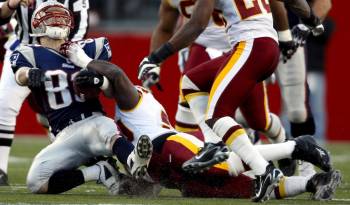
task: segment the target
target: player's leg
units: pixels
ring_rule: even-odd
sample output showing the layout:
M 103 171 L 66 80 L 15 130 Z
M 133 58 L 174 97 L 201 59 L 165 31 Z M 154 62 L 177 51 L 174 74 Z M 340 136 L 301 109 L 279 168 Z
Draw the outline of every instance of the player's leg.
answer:
M 261 132 L 273 143 L 280 143 L 286 140 L 285 132 L 280 120 L 277 116 L 269 111 L 268 98 L 265 84 L 266 83 L 262 82 L 257 84 L 252 92 L 248 97 L 242 104 L 240 107 L 240 109 L 249 127 L 253 129 Z
M 8 162 L 10 150 L 14 136 L 15 127 L 16 123 L 16 118 L 18 114 L 22 104 L 24 100 L 31 91 L 26 87 L 21 87 L 15 82 L 15 78 L 9 61 L 10 52 L 7 51 L 4 59 L 4 63 L 0 83 L 0 144 L 0 185 L 7 185 L 7 174 Z M 1 174 L 2 170 L 3 174 Z
M 284 105 L 287 111 L 288 118 L 291 123 L 291 133 L 293 137 L 297 137 L 303 135 L 314 135 L 315 131 L 315 127 L 313 117 L 309 107 L 308 96 L 308 90 L 306 78 L 306 68 L 305 61 L 304 48 L 300 47 L 290 60 L 289 59 L 286 63 L 280 62 L 276 71 L 276 76 L 280 86 Z
M 308 87 L 306 79 L 306 68 L 305 61 L 304 48 L 298 48 L 297 52 L 293 56 L 286 64 L 280 63 L 276 71 L 277 77 L 281 90 L 284 105 L 287 111 L 288 118 L 291 124 L 291 133 L 293 137 L 297 137 L 303 135 L 315 135 L 315 126 L 314 121 L 309 105 Z M 301 175 L 305 176 L 309 176 L 314 175 L 315 171 L 311 165 L 307 163 L 302 163 L 299 167 L 299 171 Z

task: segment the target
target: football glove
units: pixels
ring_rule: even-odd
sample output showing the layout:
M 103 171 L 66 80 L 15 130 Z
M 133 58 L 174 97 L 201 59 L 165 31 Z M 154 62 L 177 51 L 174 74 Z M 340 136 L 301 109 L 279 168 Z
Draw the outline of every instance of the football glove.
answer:
M 318 36 L 324 33 L 324 27 L 322 24 L 320 19 L 316 16 L 315 16 L 313 12 L 312 12 L 309 18 L 304 19 L 300 19 L 302 23 L 297 25 L 293 27 L 292 32 L 292 34 L 299 46 L 304 46 L 306 42 L 307 37 L 312 33 L 314 36 Z
M 293 40 L 289 41 L 281 41 L 280 40 L 279 45 L 283 60 L 283 63 L 286 63 L 293 55 L 296 51 L 298 47 L 298 44 Z
M 154 85 L 158 83 L 160 79 L 160 67 L 158 64 L 150 62 L 149 58 L 147 57 L 145 57 L 141 62 L 139 66 L 138 75 L 138 79 L 141 80 L 144 87 L 149 88 Z
M 69 58 L 70 61 L 75 65 L 83 69 L 87 67 L 87 66 L 93 59 L 90 58 L 80 46 L 76 43 L 68 41 L 68 42 L 65 43 L 61 45 L 60 52 Z
M 100 88 L 103 84 L 104 79 L 103 76 L 93 71 L 90 71 L 85 69 L 83 70 L 82 70 L 75 76 L 74 81 L 75 85 L 79 87 L 94 88 Z
M 28 70 L 28 87 L 32 89 L 39 88 L 44 84 L 45 78 L 45 72 L 42 70 L 34 68 Z

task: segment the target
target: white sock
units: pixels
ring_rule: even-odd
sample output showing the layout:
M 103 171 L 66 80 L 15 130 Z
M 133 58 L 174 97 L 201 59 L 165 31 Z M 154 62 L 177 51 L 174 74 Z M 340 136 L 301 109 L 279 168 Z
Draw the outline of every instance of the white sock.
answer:
M 296 141 L 287 141 L 287 142 L 275 144 L 255 145 L 255 147 L 258 151 L 264 158 L 265 160 L 269 161 L 273 161 L 287 158 L 291 158 L 291 155 L 295 148 L 296 143 L 294 142 Z
M 293 197 L 306 192 L 306 190 L 307 178 L 299 176 L 293 176 L 291 177 L 283 177 L 280 181 L 278 185 L 272 193 L 271 196 L 271 198 L 280 198 Z
M 0 124 L 0 169 L 7 173 L 8 167 L 8 163 L 11 146 L 12 142 L 14 138 L 14 129 L 16 128 L 12 127 L 2 126 Z
M 85 182 L 92 181 L 97 181 L 99 178 L 101 170 L 99 166 L 98 165 L 95 165 L 81 169 L 82 172 L 84 177 Z
M 265 171 L 268 163 L 257 150 L 252 144 L 248 137 L 243 128 L 239 128 L 240 126 L 230 117 L 224 117 L 217 120 L 214 125 L 213 130 L 216 134 L 222 138 L 226 137 L 228 138 L 223 140 L 226 144 L 230 146 L 231 150 L 237 154 L 247 165 L 249 165 L 256 175 L 262 175 Z M 240 129 L 236 129 L 232 134 L 227 132 L 232 132 L 230 128 L 237 127 Z
M 270 113 L 270 124 L 268 130 L 262 133 L 268 138 L 271 143 L 280 143 L 285 142 L 286 138 L 285 130 L 284 129 L 279 118 L 279 117 L 272 113 Z

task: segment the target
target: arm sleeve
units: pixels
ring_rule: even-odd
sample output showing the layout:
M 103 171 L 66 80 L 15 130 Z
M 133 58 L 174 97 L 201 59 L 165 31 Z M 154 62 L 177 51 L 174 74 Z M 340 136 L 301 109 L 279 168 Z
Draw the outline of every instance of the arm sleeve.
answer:
M 27 67 L 32 68 L 34 67 L 26 58 L 21 52 L 16 50 L 17 51 L 14 51 L 10 57 L 10 61 L 13 72 L 16 73 L 17 70 L 22 67 Z

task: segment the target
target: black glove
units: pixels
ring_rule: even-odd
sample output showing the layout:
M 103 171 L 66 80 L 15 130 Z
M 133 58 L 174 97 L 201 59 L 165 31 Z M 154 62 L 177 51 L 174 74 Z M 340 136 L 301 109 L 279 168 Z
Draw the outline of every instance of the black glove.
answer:
M 293 55 L 296 51 L 298 47 L 297 43 L 296 42 L 292 40 L 293 41 L 280 41 L 279 44 L 280 50 L 282 54 L 283 58 L 283 63 L 286 63 Z
M 74 79 L 74 81 L 75 85 L 79 87 L 94 88 L 100 88 L 102 85 L 104 80 L 103 76 L 94 71 L 90 71 L 85 69 L 79 72 Z
M 37 69 L 30 69 L 28 72 L 28 87 L 32 89 L 33 88 L 39 88 L 44 84 L 45 78 L 45 72 L 43 70 Z
M 306 25 L 302 24 L 297 24 L 299 25 L 295 25 L 292 29 L 292 34 L 294 41 L 295 39 L 296 44 L 300 46 L 304 46 L 309 35 L 310 35 L 311 31 Z

